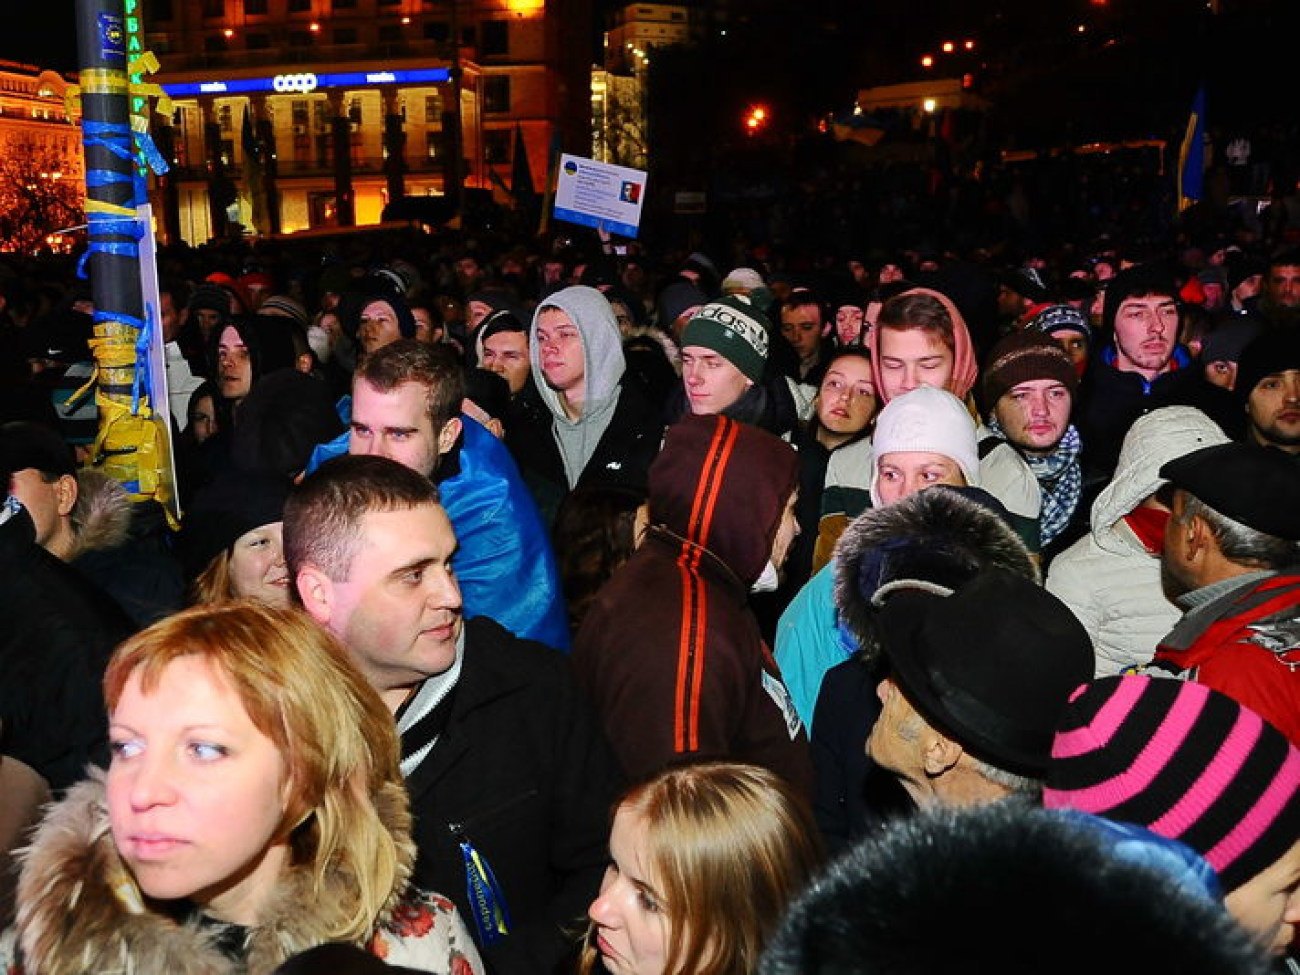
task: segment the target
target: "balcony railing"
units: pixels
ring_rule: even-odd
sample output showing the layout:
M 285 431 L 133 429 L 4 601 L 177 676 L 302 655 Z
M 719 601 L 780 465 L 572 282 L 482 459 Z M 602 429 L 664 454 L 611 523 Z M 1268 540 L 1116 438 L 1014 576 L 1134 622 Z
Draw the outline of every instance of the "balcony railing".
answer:
M 276 163 L 278 178 L 313 176 L 329 176 L 333 174 L 333 160 L 308 159 L 304 160 L 281 158 Z M 354 176 L 384 175 L 384 160 L 380 157 L 369 156 L 360 158 L 353 156 L 351 170 Z M 406 175 L 423 175 L 442 172 L 443 168 L 442 161 L 424 157 L 411 157 L 406 159 Z M 204 165 L 172 167 L 171 173 L 181 180 L 200 180 L 208 178 L 208 171 Z M 237 181 L 244 176 L 244 166 L 236 164 L 227 166 L 225 170 L 226 176 Z
M 321 43 L 305 47 L 293 46 L 283 43 L 270 48 L 249 50 L 242 49 L 213 52 L 164 54 L 160 56 L 164 73 L 184 71 L 221 70 L 294 64 L 314 64 L 369 61 L 415 60 L 441 62 L 451 62 L 452 46 L 449 42 L 406 40 L 400 42 L 343 44 Z M 461 47 L 461 57 L 472 58 L 473 50 Z

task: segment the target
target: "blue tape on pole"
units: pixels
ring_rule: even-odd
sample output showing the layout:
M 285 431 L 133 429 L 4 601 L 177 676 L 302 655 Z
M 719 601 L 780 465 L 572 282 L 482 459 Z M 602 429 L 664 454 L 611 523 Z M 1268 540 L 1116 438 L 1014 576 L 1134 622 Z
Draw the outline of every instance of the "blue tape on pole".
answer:
M 95 169 L 86 174 L 86 184 L 88 188 L 98 188 L 130 182 L 134 179 L 132 175 L 109 170 Z
M 132 130 L 129 125 L 91 121 L 83 123 L 83 143 L 86 148 L 97 147 L 105 149 L 119 158 L 130 160 L 132 156 Z
M 76 275 L 84 280 L 87 276 L 86 266 L 92 254 L 101 253 L 131 258 L 138 257 L 139 251 L 138 241 L 144 236 L 144 229 L 136 218 L 92 212 L 87 213 L 89 236 L 87 249 L 78 262 Z M 131 238 L 126 241 L 107 241 L 100 239 L 104 236 L 114 236 Z M 87 176 L 88 186 L 92 177 L 98 179 L 98 175 L 108 171 L 92 170 Z
M 135 344 L 136 360 L 132 399 L 132 415 L 138 415 L 140 398 L 142 393 L 148 397 L 151 404 L 155 401 L 152 395 L 153 382 L 149 370 L 149 352 L 154 330 L 154 310 L 151 303 L 146 302 L 143 326 L 139 330 Z
M 134 133 L 136 147 L 149 167 L 155 174 L 161 176 L 168 172 L 170 167 L 155 144 L 151 136 L 147 133 L 138 131 Z

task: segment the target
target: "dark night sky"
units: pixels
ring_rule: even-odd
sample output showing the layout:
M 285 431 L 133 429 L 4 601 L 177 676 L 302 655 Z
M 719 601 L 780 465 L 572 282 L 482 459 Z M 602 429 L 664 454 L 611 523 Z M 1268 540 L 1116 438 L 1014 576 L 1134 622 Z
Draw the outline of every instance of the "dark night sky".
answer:
M 1300 4 L 1293 0 L 1224 0 L 1227 7 L 1255 12 L 1257 19 L 1233 39 L 1208 37 L 1176 36 L 1171 27 L 1190 22 L 1176 13 L 1188 7 L 1203 7 L 1203 0 L 1109 0 L 1108 7 L 1142 11 L 1164 26 L 1153 34 L 1155 45 L 1174 48 L 1157 52 L 1146 60 L 1161 65 L 1160 74 L 1188 75 L 1175 88 L 1174 102 L 1181 107 L 1195 86 L 1197 74 L 1219 92 L 1211 113 L 1226 116 L 1266 112 L 1279 83 L 1279 72 L 1290 71 L 1294 61 L 1293 40 L 1300 25 Z M 940 24 L 947 23 L 958 29 L 969 27 L 972 6 L 968 0 L 914 0 L 909 4 L 892 4 L 885 0 L 747 0 L 751 10 L 770 9 L 783 15 L 759 18 L 762 24 L 789 24 L 788 6 L 797 5 L 842 28 L 839 38 L 845 60 L 874 66 L 874 72 L 851 68 L 834 85 L 836 94 L 822 93 L 821 98 L 844 103 L 858 84 L 898 79 L 903 65 L 915 65 L 915 53 L 942 35 Z M 5 5 L 20 7 L 7 13 L 0 35 L 0 58 L 65 71 L 76 70 L 76 0 L 5 0 Z M 1070 17 L 1071 13 L 1099 9 L 1087 0 L 988 0 L 978 8 L 989 18 L 978 33 L 991 38 L 998 32 L 1013 43 L 1045 34 L 1046 18 Z M 1095 65 L 1119 92 L 1094 91 L 1102 102 L 1152 95 L 1132 64 Z M 1070 89 L 1079 87 L 1055 59 L 1043 68 L 1046 77 Z M 1055 111 L 1060 111 L 1067 90 L 1053 93 Z M 789 45 L 784 26 L 779 31 L 778 53 Z M 822 42 L 835 43 L 834 34 L 821 33 Z M 869 77 L 883 71 L 889 78 Z M 1041 78 L 1029 87 L 1042 88 Z
M 76 69 L 75 0 L 25 0 L 18 11 L 8 13 L 4 29 L 0 33 L 0 58 L 67 71 Z

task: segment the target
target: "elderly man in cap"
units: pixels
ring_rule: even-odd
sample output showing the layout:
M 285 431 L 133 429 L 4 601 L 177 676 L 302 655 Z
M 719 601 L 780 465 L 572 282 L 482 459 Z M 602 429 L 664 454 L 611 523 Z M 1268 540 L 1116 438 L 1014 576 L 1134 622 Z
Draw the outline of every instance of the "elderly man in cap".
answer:
M 1165 464 L 1159 473 L 1175 486 L 1170 522 L 1164 534 L 1161 570 L 1166 591 L 1185 613 L 1158 646 L 1152 666 L 1197 681 L 1236 698 L 1282 730 L 1294 742 L 1300 742 L 1300 505 L 1300 468 L 1290 456 L 1272 448 L 1233 443 L 1207 447 Z
M 1237 369 L 1237 382 L 1234 390 L 1244 399 L 1247 422 L 1246 440 L 1259 445 L 1275 447 L 1300 460 L 1300 332 L 1293 330 L 1275 330 L 1262 334 L 1242 350 Z
M 1064 604 L 1028 579 L 994 567 L 954 590 L 916 581 L 898 580 L 878 591 L 876 599 L 883 602 L 878 621 L 881 645 L 891 670 L 877 688 L 884 707 L 867 740 L 868 755 L 878 764 L 894 773 L 917 805 L 976 805 L 1018 794 L 1038 795 L 1048 765 L 1055 726 L 1070 694 L 1092 675 L 1092 649 L 1087 633 Z

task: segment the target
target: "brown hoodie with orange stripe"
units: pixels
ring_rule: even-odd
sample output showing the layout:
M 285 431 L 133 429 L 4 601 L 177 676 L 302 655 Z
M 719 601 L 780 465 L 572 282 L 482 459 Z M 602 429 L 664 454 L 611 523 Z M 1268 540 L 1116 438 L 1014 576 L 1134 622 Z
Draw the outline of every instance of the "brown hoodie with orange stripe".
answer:
M 723 758 L 765 765 L 806 791 L 812 783 L 807 739 L 773 659 L 748 606 L 748 593 L 768 563 L 784 507 L 797 486 L 797 457 L 790 445 L 758 428 L 718 416 L 687 416 L 668 430 L 663 449 L 650 470 L 650 529 L 642 546 L 599 593 L 576 638 L 572 659 L 579 681 L 596 707 L 628 777 L 637 780 L 675 762 Z

